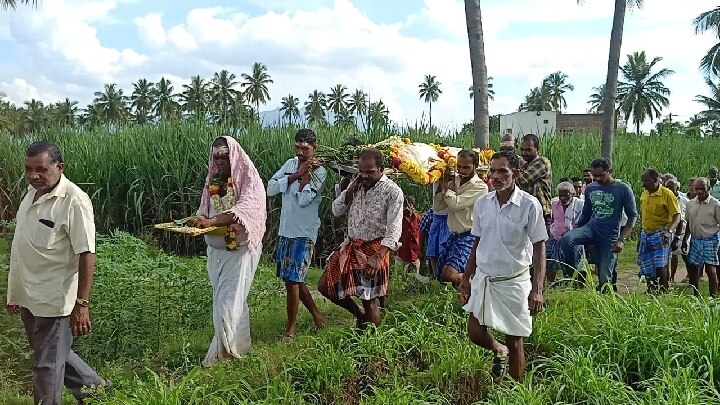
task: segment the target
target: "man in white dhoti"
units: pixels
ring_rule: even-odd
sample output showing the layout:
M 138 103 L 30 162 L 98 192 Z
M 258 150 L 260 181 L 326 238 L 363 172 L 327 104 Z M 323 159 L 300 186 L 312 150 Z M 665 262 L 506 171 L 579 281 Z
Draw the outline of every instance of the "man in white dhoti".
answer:
M 264 185 L 253 163 L 235 139 L 223 135 L 213 142 L 209 163 L 209 171 L 196 218 L 188 222 L 188 226 L 204 228 L 214 226 L 221 230 L 220 234 L 208 234 L 204 237 L 207 244 L 207 268 L 213 291 L 213 321 L 215 332 L 206 357 L 202 363 L 203 367 L 210 367 L 220 361 L 239 357 L 251 349 L 249 313 L 247 298 L 262 251 L 262 239 L 265 231 L 266 209 L 266 197 Z
M 501 377 L 507 372 L 517 381 L 523 378 L 525 360 L 522 339 L 532 333 L 532 316 L 542 310 L 544 301 L 542 295 L 546 266 L 545 242 L 548 238 L 541 205 L 536 198 L 518 188 L 514 181 L 520 174 L 518 156 L 509 152 L 498 152 L 493 155 L 489 173 L 495 190 L 478 198 L 474 206 L 472 233 L 474 237 L 473 250 L 475 254 L 470 256 L 459 289 L 459 298 L 464 310 L 470 313 L 468 323 L 468 336 L 473 343 L 493 351 L 495 358 L 492 371 L 494 376 Z M 506 335 L 506 344 L 497 341 L 487 328 L 498 330 Z M 534 278 L 530 280 L 529 267 L 532 263 L 534 267 Z

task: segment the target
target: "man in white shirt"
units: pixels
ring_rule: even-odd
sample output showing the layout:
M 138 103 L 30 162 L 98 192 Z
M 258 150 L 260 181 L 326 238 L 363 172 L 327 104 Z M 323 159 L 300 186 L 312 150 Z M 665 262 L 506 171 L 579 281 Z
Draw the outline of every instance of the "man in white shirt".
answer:
M 32 143 L 26 152 L 25 175 L 30 185 L 16 215 L 17 224 L 11 248 L 6 308 L 9 313 L 21 315 L 28 341 L 34 352 L 33 377 L 34 403 L 46 405 L 62 405 L 63 386 L 67 386 L 80 404 L 87 395 L 83 388 L 109 385 L 88 364 L 72 351 L 73 336 L 82 336 L 90 333 L 89 297 L 93 279 L 95 260 L 95 228 L 91 201 L 87 194 L 65 177 L 61 151 L 57 145 L 46 141 Z
M 499 378 L 507 372 L 516 380 L 522 380 L 524 373 L 523 337 L 531 336 L 532 328 L 532 316 L 542 310 L 544 301 L 542 296 L 546 265 L 545 242 L 548 238 L 541 205 L 536 198 L 518 188 L 514 181 L 520 174 L 518 157 L 512 153 L 498 152 L 492 156 L 489 173 L 495 190 L 478 198 L 474 207 L 472 233 L 475 237 L 473 247 L 475 254 L 470 256 L 459 290 L 459 298 L 464 310 L 470 313 L 468 323 L 468 335 L 472 342 L 494 352 L 493 375 Z M 506 341 L 503 345 L 493 337 L 487 328 L 492 328 L 506 334 Z M 531 263 L 534 267 L 534 275 L 531 282 L 529 271 Z

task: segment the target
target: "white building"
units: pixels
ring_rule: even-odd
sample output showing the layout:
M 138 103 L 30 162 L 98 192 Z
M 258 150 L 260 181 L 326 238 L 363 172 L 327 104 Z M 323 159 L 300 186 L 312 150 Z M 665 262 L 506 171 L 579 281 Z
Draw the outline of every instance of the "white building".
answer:
M 548 111 L 530 111 L 528 112 L 517 112 L 500 116 L 500 132 L 502 135 L 511 134 L 517 138 L 530 133 L 535 134 L 540 136 L 548 134 L 554 134 L 556 129 L 557 113 Z
M 553 134 L 565 135 L 573 133 L 600 133 L 602 125 L 602 114 L 576 114 L 558 113 L 550 111 L 531 111 L 529 112 L 517 112 L 500 116 L 500 132 L 502 135 L 511 134 L 518 138 L 530 133 L 538 135 L 555 135 Z M 621 131 L 625 130 L 625 122 L 620 116 L 616 125 L 616 130 Z

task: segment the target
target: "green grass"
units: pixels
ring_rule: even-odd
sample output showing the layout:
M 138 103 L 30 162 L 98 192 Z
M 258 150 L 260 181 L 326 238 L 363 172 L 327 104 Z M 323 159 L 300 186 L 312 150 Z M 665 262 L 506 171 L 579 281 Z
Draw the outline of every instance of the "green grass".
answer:
M 303 309 L 300 313 L 297 339 L 289 344 L 281 342 L 285 319 L 284 289 L 265 260 L 258 270 L 249 300 L 254 351 L 241 359 L 204 370 L 198 368 L 212 336 L 210 293 L 202 258 L 177 258 L 126 234 L 100 238 L 96 281 L 92 300 L 93 334 L 76 340 L 75 350 L 115 383 L 115 389 L 94 403 L 104 404 L 303 404 L 468 404 L 477 402 L 487 404 L 720 404 L 717 388 L 720 381 L 720 319 L 716 302 L 695 299 L 678 291 L 656 299 L 641 293 L 605 297 L 588 290 L 554 290 L 547 293 L 548 309 L 536 318 L 534 334 L 526 341 L 529 377 L 521 384 L 507 383 L 491 384 L 488 375 L 490 355 L 470 343 L 465 334 L 466 317 L 455 301 L 454 290 L 434 282 L 423 284 L 395 271 L 392 276 L 388 310 L 378 331 L 354 332 L 349 316 L 323 299 L 317 299 L 329 326 L 315 335 L 307 333 L 313 321 Z M 3 314 L 0 320 L 4 332 L 0 341 L 0 403 L 30 403 L 30 358 L 18 318 Z M 0 289 L 5 289 L 8 242 L 0 237 Z M 621 274 L 635 273 L 630 245 L 619 261 Z M 313 268 L 309 282 L 313 290 L 320 271 Z
M 207 170 L 207 158 L 211 141 L 218 134 L 227 132 L 224 128 L 189 122 L 180 122 L 149 126 L 135 126 L 121 127 L 111 133 L 102 129 L 80 132 L 69 130 L 48 129 L 35 137 L 55 140 L 65 152 L 66 174 L 92 196 L 98 230 L 107 233 L 119 229 L 136 234 L 151 231 L 152 224 L 189 216 L 195 213 Z M 678 136 L 639 137 L 632 135 L 618 135 L 615 140 L 614 169 L 616 177 L 630 182 L 637 194 L 641 191 L 640 176 L 645 167 L 655 167 L 662 172 L 671 171 L 685 184 L 687 178 L 706 174 L 708 167 L 717 164 L 716 152 L 720 147 L 720 138 L 701 139 Z M 231 132 L 251 157 L 265 182 L 293 153 L 294 127 L 278 128 L 253 128 Z M 555 182 L 563 176 L 578 176 L 599 153 L 600 137 L 595 134 L 576 134 L 543 139 L 540 152 L 551 159 Z M 23 152 L 32 139 L 0 137 L 0 150 L 4 151 L 0 166 L 0 219 L 12 217 L 26 185 L 23 179 Z M 320 144 L 338 148 L 349 136 L 356 136 L 367 142 L 377 142 L 391 134 L 359 134 L 352 130 L 332 126 L 316 127 Z M 443 142 L 450 145 L 472 147 L 473 138 L 471 133 L 452 134 L 441 137 L 408 128 L 399 128 L 394 131 L 420 142 Z M 321 235 L 332 235 L 329 209 L 337 174 L 331 174 L 325 192 L 320 216 L 323 220 Z M 279 215 L 279 199 L 270 199 L 265 246 L 273 247 Z M 429 189 L 401 180 L 404 191 L 414 196 L 420 209 L 430 208 Z M 164 247 L 181 252 L 199 252 L 202 246 L 187 239 L 163 239 Z M 332 241 L 324 237 L 317 242 L 321 250 Z M 490 145 L 497 148 L 500 138 L 493 134 Z

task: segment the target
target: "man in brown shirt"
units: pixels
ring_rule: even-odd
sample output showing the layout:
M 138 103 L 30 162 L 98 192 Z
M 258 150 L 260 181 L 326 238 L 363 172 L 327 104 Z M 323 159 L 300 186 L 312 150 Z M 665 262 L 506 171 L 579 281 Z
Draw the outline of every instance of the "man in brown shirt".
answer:
M 546 224 L 549 223 L 551 208 L 551 194 L 552 178 L 551 163 L 546 157 L 539 155 L 540 142 L 538 136 L 531 134 L 527 134 L 522 139 L 520 146 L 521 154 L 524 161 L 521 174 L 516 180 L 516 184 L 524 191 L 537 198 L 543 209 L 543 214 Z
M 688 229 L 691 234 L 691 244 L 688 256 L 688 273 L 690 284 L 695 288 L 694 295 L 699 295 L 698 287 L 699 271 L 704 265 L 708 276 L 710 295 L 714 297 L 718 290 L 718 280 L 716 269 L 719 264 L 718 255 L 718 248 L 720 244 L 720 201 L 710 195 L 710 181 L 706 178 L 698 178 L 694 184 L 694 191 L 697 196 L 688 203 L 686 217 L 688 224 Z

